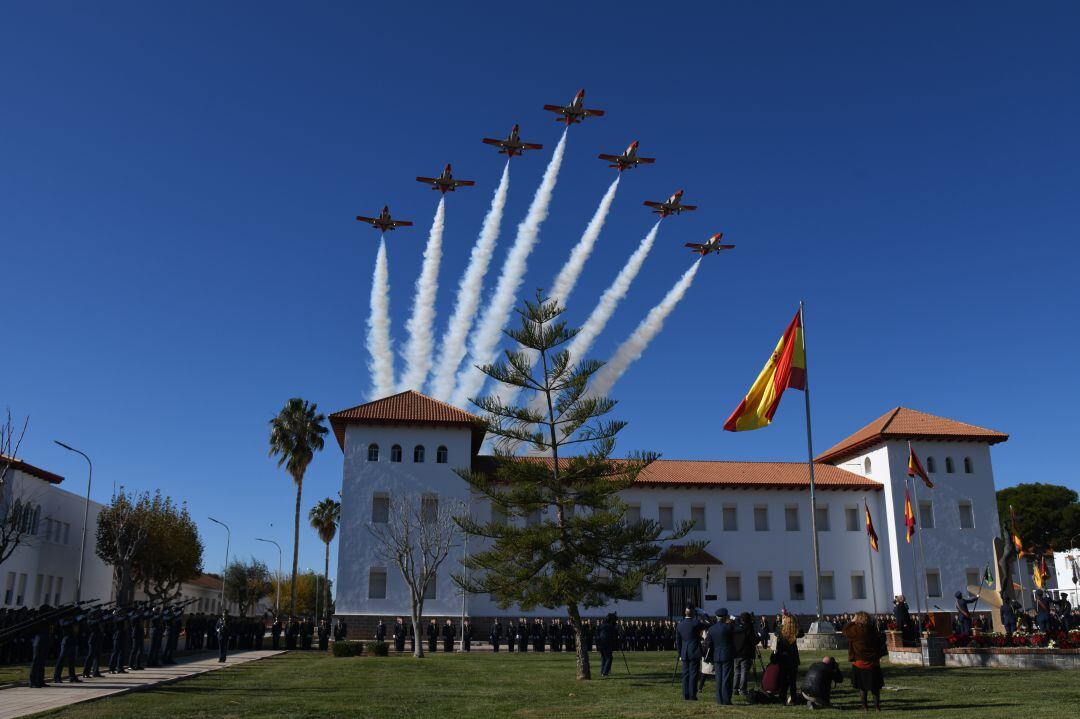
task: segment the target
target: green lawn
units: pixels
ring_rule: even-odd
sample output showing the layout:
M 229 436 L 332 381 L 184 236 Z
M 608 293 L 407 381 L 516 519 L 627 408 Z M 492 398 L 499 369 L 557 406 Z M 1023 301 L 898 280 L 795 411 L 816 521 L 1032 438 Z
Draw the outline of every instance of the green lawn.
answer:
M 631 676 L 617 654 L 616 672 L 611 679 L 575 682 L 572 654 L 438 654 L 420 661 L 407 657 L 371 658 L 335 658 L 315 653 L 295 652 L 215 672 L 160 688 L 89 703 L 42 715 L 67 719 L 111 717 L 426 717 L 461 719 L 507 717 L 624 717 L 789 716 L 793 709 L 776 706 L 747 706 L 741 703 L 721 709 L 711 702 L 713 687 L 710 681 L 700 702 L 682 702 L 678 684 L 670 685 L 674 656 L 670 653 L 626 654 Z M 994 669 L 899 668 L 885 666 L 884 710 L 904 712 L 905 719 L 925 716 L 1023 719 L 1032 716 L 1074 716 L 1080 695 L 1075 676 L 1050 670 L 1018 672 Z M 834 703 L 841 710 L 858 709 L 857 698 L 847 683 L 834 692 Z M 813 655 L 806 651 L 803 667 Z

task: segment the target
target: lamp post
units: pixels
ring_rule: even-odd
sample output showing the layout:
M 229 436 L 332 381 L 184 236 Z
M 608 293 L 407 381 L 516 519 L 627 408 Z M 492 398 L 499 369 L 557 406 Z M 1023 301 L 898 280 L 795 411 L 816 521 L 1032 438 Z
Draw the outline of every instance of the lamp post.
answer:
M 276 585 L 277 585 L 275 605 L 275 617 L 280 616 L 280 597 L 281 587 L 282 565 L 282 550 L 280 546 L 276 541 L 262 538 L 256 538 L 257 541 L 273 544 L 277 548 L 279 556 L 277 579 Z
M 84 508 L 84 518 L 82 532 L 78 573 L 76 581 L 75 594 L 75 602 L 81 601 L 81 589 L 83 576 L 89 505 L 91 484 L 92 480 L 92 463 L 89 457 L 85 453 L 70 446 L 58 440 L 54 440 L 55 443 L 65 449 L 80 455 L 88 462 L 88 480 Z
M 320 587 L 320 577 L 318 573 L 314 570 L 311 567 L 306 570 L 310 572 L 315 576 L 316 584 L 316 594 L 315 598 L 316 620 L 318 621 L 320 616 L 319 613 Z
M 228 565 L 229 549 L 231 538 L 231 531 L 225 523 L 212 517 L 208 517 L 211 521 L 220 525 L 226 529 L 227 533 L 227 541 L 226 546 L 225 561 L 222 574 L 221 600 L 221 609 L 223 613 L 226 613 L 225 593 L 225 577 Z

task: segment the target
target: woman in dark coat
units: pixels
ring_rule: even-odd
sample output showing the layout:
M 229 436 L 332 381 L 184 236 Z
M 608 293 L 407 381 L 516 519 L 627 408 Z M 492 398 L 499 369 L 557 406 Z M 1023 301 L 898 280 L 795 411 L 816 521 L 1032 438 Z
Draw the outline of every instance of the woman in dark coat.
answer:
M 852 664 L 852 686 L 859 691 L 862 708 L 867 711 L 867 693 L 873 694 L 876 709 L 880 710 L 880 691 L 884 684 L 880 664 L 880 659 L 882 655 L 881 638 L 868 614 L 864 612 L 858 612 L 852 622 L 845 626 L 842 632 L 849 643 L 849 660 Z
M 797 685 L 797 675 L 800 662 L 799 652 L 796 642 L 798 634 L 798 625 L 794 617 L 790 615 L 784 615 L 777 633 L 776 645 L 773 654 L 773 660 L 780 666 L 781 672 L 780 699 L 790 705 L 794 705 L 799 699 Z

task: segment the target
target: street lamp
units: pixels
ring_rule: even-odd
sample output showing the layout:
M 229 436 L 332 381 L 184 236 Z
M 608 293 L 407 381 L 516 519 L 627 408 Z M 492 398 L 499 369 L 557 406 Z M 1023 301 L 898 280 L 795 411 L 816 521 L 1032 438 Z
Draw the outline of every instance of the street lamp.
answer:
M 276 541 L 262 538 L 256 538 L 256 541 L 270 543 L 277 547 L 279 558 L 277 578 L 277 588 L 275 606 L 275 617 L 280 616 L 280 599 L 282 568 L 282 548 Z
M 225 523 L 212 517 L 207 517 L 212 521 L 224 527 L 227 532 L 227 540 L 225 558 L 225 562 L 222 574 L 221 600 L 221 608 L 224 614 L 226 610 L 226 607 L 224 594 L 225 586 L 225 577 L 228 565 L 229 549 L 231 538 L 231 531 Z
M 86 495 L 84 507 L 84 518 L 80 548 L 80 553 L 79 566 L 75 590 L 75 602 L 81 601 L 81 590 L 84 565 L 85 549 L 87 532 L 88 514 L 92 476 L 92 463 L 89 457 L 85 453 L 57 440 L 54 440 L 55 444 L 80 455 L 88 462 L 88 479 Z

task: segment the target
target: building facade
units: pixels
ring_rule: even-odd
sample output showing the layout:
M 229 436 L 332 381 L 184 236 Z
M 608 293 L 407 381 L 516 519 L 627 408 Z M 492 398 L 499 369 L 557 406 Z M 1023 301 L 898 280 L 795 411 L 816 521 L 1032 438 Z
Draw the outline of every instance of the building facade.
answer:
M 951 594 L 979 582 L 985 566 L 993 561 L 992 539 L 999 533 L 990 446 L 1008 438 L 1002 433 L 897 407 L 820 455 L 815 463 L 823 611 L 828 614 L 858 611 L 890 611 L 893 595 L 906 594 L 912 608 L 952 608 Z M 814 613 L 815 591 L 811 550 L 807 463 L 658 460 L 623 495 L 629 519 L 653 519 L 667 528 L 687 519 L 695 524 L 688 539 L 706 541 L 705 550 L 688 557 L 674 551 L 665 553 L 667 577 L 663 585 L 644 585 L 636 598 L 586 612 L 598 616 L 614 608 L 623 616 L 661 618 L 680 614 L 687 601 L 711 610 L 723 605 L 731 611 Z M 482 470 L 494 460 L 478 453 L 485 437 L 473 415 L 410 390 L 330 415 L 331 423 L 344 458 L 336 613 L 344 618 L 390 617 L 409 613 L 409 592 L 397 569 L 380 560 L 371 528 L 388 520 L 391 497 L 406 495 L 425 502 L 451 502 L 481 520 L 494 519 L 491 507 L 471 494 L 454 468 Z M 486 596 L 463 596 L 451 578 L 468 546 L 459 546 L 445 563 L 425 602 L 425 616 L 454 617 L 464 612 L 475 618 L 520 615 L 516 608 L 501 610 Z M 935 488 L 913 485 L 907 474 L 908 441 L 927 466 Z M 905 491 L 912 492 L 919 528 L 915 542 L 907 544 L 904 521 Z M 867 508 L 879 535 L 879 552 L 870 551 L 865 526 Z M 529 615 L 561 616 L 564 609 L 538 610 Z

